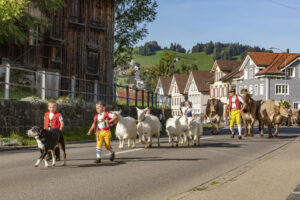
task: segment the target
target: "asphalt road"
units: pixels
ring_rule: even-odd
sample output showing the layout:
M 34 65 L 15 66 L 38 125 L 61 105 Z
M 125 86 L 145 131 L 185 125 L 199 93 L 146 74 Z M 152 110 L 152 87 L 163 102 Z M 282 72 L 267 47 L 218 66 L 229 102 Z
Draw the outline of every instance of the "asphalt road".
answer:
M 300 135 L 300 128 L 281 128 L 279 138 L 268 139 L 266 134 L 263 138 L 256 134 L 253 138 L 233 139 L 229 138 L 228 130 L 217 136 L 205 135 L 201 140 L 201 147 L 188 147 L 170 148 L 166 138 L 162 139 L 161 147 L 157 148 L 156 137 L 152 149 L 144 149 L 139 143 L 135 149 L 117 150 L 117 141 L 113 141 L 113 147 L 116 151 L 116 159 L 113 163 L 109 161 L 108 151 L 103 150 L 102 164 L 93 164 L 95 157 L 95 143 L 67 144 L 67 166 L 61 166 L 62 162 L 58 162 L 56 166 L 45 169 L 42 161 L 39 168 L 35 168 L 34 164 L 39 154 L 37 148 L 0 152 L 0 199 L 7 200 L 28 199 L 32 200 L 39 199 L 47 200 L 52 199 L 125 199 L 136 200 L 147 199 L 168 199 L 199 185 L 209 182 L 233 170 L 270 153 L 288 143 Z

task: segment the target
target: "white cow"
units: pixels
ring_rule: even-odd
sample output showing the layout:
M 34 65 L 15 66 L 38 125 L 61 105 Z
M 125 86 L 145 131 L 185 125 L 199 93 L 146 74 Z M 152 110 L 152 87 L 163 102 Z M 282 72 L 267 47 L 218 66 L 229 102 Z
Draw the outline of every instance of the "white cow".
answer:
M 152 136 L 155 135 L 157 136 L 158 142 L 158 148 L 160 145 L 160 140 L 159 142 L 160 136 L 160 122 L 158 118 L 158 117 L 155 116 L 150 114 L 146 114 L 146 110 L 147 112 L 148 108 L 143 109 L 135 108 L 137 109 L 138 127 L 139 137 L 145 140 L 145 148 L 147 148 L 149 142 L 149 146 L 151 149 L 152 145 Z
M 169 144 L 170 142 L 172 147 L 173 147 L 173 143 L 175 140 L 176 146 L 177 148 L 181 131 L 181 126 L 179 120 L 179 116 L 174 116 L 176 117 L 170 118 L 168 119 L 166 123 L 166 131 L 169 137 Z
M 137 135 L 137 126 L 134 118 L 130 117 L 123 117 L 121 114 L 121 110 L 119 111 L 113 111 L 112 113 L 118 116 L 118 122 L 116 126 L 116 133 L 115 131 L 116 136 L 119 140 L 119 149 L 123 149 L 124 147 L 124 142 L 127 138 L 128 142 L 128 148 L 133 147 L 131 148 L 135 148 L 135 142 Z

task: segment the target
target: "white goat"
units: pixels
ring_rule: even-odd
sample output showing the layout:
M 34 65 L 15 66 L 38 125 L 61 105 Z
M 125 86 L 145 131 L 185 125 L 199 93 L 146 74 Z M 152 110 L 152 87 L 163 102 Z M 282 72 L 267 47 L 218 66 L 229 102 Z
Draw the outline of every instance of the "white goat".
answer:
M 140 141 L 143 139 L 145 140 L 145 148 L 147 148 L 148 144 L 146 143 L 149 143 L 149 147 L 152 147 L 152 136 L 155 135 L 157 136 L 158 142 L 158 148 L 160 145 L 160 140 L 159 142 L 160 136 L 160 122 L 158 118 L 158 117 L 155 116 L 150 114 L 145 114 L 148 109 L 149 108 L 142 109 L 136 108 L 137 110 L 138 126 L 138 130 Z
M 123 149 L 124 147 L 124 142 L 127 138 L 128 142 L 128 148 L 133 147 L 131 148 L 135 148 L 135 142 L 137 134 L 137 126 L 134 118 L 130 117 L 123 117 L 121 114 L 121 110 L 119 111 L 113 111 L 112 113 L 118 116 L 118 122 L 116 126 L 116 130 L 115 132 L 116 136 L 119 140 L 119 149 Z
M 179 119 L 180 125 L 180 132 L 181 132 L 179 137 L 180 139 L 180 144 L 182 145 L 187 142 L 188 126 L 188 119 L 187 114 L 188 108 L 186 107 L 181 107 L 181 110 L 182 114 Z
M 173 147 L 173 143 L 175 140 L 176 146 L 177 148 L 181 131 L 181 126 L 179 120 L 179 116 L 174 116 L 176 117 L 170 118 L 168 119 L 166 123 L 166 131 L 169 137 L 169 143 L 171 143 L 171 147 Z
M 190 146 L 192 144 L 189 142 L 193 141 L 194 146 L 200 146 L 200 138 L 203 134 L 203 126 L 201 121 L 199 120 L 201 119 L 196 119 L 191 117 L 189 118 L 188 119 L 188 128 L 187 141 L 187 145 Z

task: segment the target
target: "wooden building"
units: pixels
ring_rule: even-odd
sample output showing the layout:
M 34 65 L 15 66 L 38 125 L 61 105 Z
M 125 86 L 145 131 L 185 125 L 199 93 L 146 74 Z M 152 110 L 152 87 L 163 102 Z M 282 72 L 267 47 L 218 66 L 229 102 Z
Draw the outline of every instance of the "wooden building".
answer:
M 62 77 L 60 80 L 60 89 L 66 90 L 70 90 L 71 84 L 71 80 L 63 78 L 63 76 L 75 76 L 82 79 L 96 80 L 107 83 L 109 87 L 112 87 L 113 81 L 113 51 L 114 43 L 113 39 L 114 33 L 114 15 L 113 0 L 65 0 L 66 6 L 58 11 L 43 14 L 50 18 L 51 26 L 46 32 L 40 41 L 31 36 L 26 45 L 19 46 L 12 44 L 1 45 L 0 52 L 0 58 L 5 57 L 17 64 L 26 67 L 37 69 L 42 69 L 59 72 Z M 88 92 L 94 92 L 94 86 L 93 82 L 88 82 L 80 81 L 76 86 L 77 91 Z M 112 88 L 104 87 L 99 87 L 99 92 L 108 95 L 112 95 Z M 36 16 L 42 15 L 39 11 L 29 8 L 27 11 Z M 37 29 L 29 31 L 29 35 L 35 31 L 39 31 L 38 26 Z

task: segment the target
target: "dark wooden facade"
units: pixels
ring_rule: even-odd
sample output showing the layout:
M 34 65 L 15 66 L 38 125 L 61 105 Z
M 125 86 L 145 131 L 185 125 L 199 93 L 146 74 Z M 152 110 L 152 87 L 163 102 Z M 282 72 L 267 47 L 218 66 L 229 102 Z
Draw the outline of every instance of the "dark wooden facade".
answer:
M 82 79 L 97 80 L 100 82 L 106 82 L 111 86 L 113 81 L 113 49 L 114 17 L 113 0 L 66 0 L 66 5 L 63 9 L 50 13 L 43 13 L 50 18 L 51 26 L 41 41 L 30 39 L 26 45 L 18 46 L 13 44 L 3 45 L 0 49 L 0 57 L 6 57 L 24 66 L 30 66 L 38 68 L 42 68 L 59 71 L 61 75 L 68 76 L 75 76 Z M 78 90 L 89 92 L 93 92 L 93 83 L 88 83 L 80 82 L 77 86 Z M 70 90 L 70 80 L 61 78 L 61 88 Z M 111 89 L 106 88 L 104 92 Z

